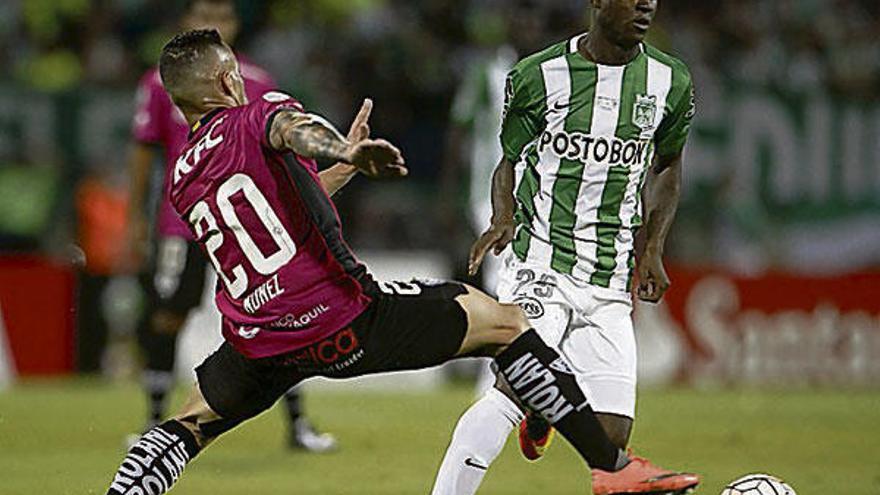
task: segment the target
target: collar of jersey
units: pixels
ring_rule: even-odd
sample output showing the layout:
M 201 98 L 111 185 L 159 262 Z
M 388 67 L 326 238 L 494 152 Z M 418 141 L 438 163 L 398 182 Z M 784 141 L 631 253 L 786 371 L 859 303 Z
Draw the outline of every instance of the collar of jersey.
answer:
M 577 35 L 572 38 L 568 42 L 568 47 L 569 53 L 579 54 L 578 48 L 581 39 L 587 36 L 589 33 L 588 31 Z M 644 41 L 639 44 L 640 53 L 637 57 L 626 64 L 625 64 L 620 67 L 627 65 L 637 59 L 641 55 L 646 53 Z M 603 64 L 599 64 L 582 56 L 581 58 L 594 65 L 605 65 Z
M 198 130 L 207 124 L 220 112 L 225 108 L 215 108 L 207 113 L 192 126 L 189 133 L 189 138 L 191 139 L 195 135 Z

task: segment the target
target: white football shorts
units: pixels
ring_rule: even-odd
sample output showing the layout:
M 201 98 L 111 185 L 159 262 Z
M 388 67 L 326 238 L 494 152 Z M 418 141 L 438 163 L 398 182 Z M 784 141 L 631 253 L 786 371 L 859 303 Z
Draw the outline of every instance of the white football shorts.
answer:
M 630 293 L 591 285 L 585 281 L 552 270 L 523 263 L 508 250 L 505 254 L 497 291 L 500 302 L 520 304 L 533 327 L 547 344 L 555 348 L 567 359 L 594 411 L 634 418 L 636 398 L 636 374 L 637 354 L 632 318 L 632 299 Z

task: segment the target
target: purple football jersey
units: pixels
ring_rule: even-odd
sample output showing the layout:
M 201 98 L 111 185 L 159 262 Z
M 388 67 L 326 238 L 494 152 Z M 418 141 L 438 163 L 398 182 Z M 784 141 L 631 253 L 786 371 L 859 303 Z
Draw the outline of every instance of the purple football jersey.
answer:
M 158 68 L 153 68 L 142 77 L 138 87 L 136 102 L 136 111 L 132 128 L 133 137 L 137 142 L 160 145 L 164 150 L 165 174 L 155 223 L 157 233 L 163 236 L 177 236 L 191 239 L 190 231 L 186 224 L 174 211 L 168 199 L 170 186 L 169 175 L 181 150 L 187 142 L 189 128 L 182 114 L 173 103 L 163 88 Z M 254 99 L 276 87 L 270 75 L 265 71 L 246 60 L 244 56 L 239 56 L 240 69 L 245 82 L 245 88 L 249 99 Z
M 292 154 L 275 151 L 268 142 L 268 126 L 276 112 L 286 109 L 303 110 L 298 102 L 282 92 L 267 92 L 244 106 L 216 110 L 208 114 L 196 125 L 172 170 L 170 196 L 173 207 L 189 224 L 194 236 L 218 272 L 216 303 L 223 316 L 223 336 L 241 353 L 252 358 L 282 354 L 312 344 L 344 328 L 365 310 L 370 301 L 361 284 L 365 271 L 343 240 L 338 213 L 319 181 L 316 162 Z

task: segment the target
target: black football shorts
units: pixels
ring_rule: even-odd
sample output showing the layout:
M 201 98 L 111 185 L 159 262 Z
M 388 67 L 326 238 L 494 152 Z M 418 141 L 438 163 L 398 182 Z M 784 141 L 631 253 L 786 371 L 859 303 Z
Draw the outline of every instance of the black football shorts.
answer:
M 380 282 L 369 294 L 373 299 L 368 308 L 347 327 L 314 344 L 279 356 L 257 359 L 247 359 L 226 342 L 196 369 L 200 389 L 209 406 L 229 423 L 222 431 L 271 407 L 289 388 L 310 377 L 346 378 L 385 372 L 421 369 L 441 364 L 455 357 L 466 335 L 468 324 L 465 312 L 455 299 L 468 291 L 463 285 L 452 282 Z

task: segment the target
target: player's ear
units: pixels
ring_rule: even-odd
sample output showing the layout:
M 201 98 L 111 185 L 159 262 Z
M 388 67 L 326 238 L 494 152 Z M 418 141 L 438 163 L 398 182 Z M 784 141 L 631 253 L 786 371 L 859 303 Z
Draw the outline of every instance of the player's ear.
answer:
M 244 89 L 244 84 L 240 74 L 237 70 L 227 70 L 222 73 L 220 78 L 221 88 L 224 95 L 232 99 L 236 104 L 241 105 L 247 103 L 246 101 Z

